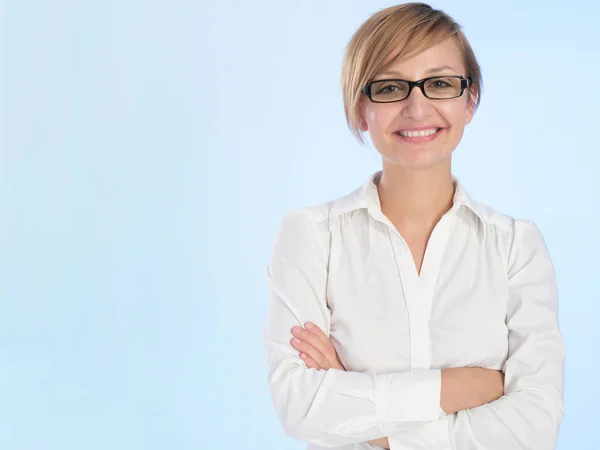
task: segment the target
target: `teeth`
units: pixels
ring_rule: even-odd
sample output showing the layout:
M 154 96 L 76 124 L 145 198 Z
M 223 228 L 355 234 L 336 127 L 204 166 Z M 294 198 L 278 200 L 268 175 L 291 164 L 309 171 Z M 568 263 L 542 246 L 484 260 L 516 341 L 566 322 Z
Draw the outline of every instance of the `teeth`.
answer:
M 406 137 L 424 137 L 432 135 L 436 133 L 439 129 L 437 128 L 433 128 L 429 129 L 416 131 L 399 131 L 398 133 L 403 136 Z

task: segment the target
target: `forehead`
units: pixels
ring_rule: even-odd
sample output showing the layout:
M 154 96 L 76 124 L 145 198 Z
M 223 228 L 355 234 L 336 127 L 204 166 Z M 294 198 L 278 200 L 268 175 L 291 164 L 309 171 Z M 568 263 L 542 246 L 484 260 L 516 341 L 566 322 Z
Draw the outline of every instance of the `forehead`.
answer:
M 463 55 L 459 47 L 454 38 L 449 38 L 442 42 L 421 52 L 409 57 L 395 60 L 388 64 L 383 70 L 380 75 L 398 76 L 410 79 L 418 79 L 439 74 L 450 75 L 448 74 L 465 75 L 465 68 Z

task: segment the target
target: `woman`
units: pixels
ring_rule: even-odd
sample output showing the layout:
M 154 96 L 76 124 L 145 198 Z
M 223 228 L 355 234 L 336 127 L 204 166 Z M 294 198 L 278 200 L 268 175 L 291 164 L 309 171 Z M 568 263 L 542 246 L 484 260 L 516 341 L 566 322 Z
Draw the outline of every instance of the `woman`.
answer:
M 451 157 L 480 100 L 482 81 L 476 58 L 460 27 L 446 14 L 419 2 L 390 7 L 373 15 L 357 30 L 346 50 L 342 78 L 347 123 L 360 139 L 367 130 L 382 159 L 382 170 L 372 175 L 365 184 L 346 196 L 318 206 L 298 209 L 285 214 L 276 236 L 267 273 L 271 291 L 264 337 L 271 393 L 281 423 L 288 435 L 312 444 L 308 448 L 371 449 L 554 449 L 563 412 L 564 345 L 557 323 L 557 293 L 553 266 L 539 228 L 531 221 L 513 219 L 473 200 L 451 171 Z

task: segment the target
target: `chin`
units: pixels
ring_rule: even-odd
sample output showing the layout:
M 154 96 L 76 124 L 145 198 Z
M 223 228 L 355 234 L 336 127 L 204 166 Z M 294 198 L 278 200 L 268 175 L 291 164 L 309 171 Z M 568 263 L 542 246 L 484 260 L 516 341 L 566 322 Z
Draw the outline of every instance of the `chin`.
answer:
M 408 152 L 403 149 L 390 152 L 382 153 L 382 157 L 385 163 L 389 165 L 398 166 L 414 169 L 424 169 L 446 163 L 451 157 L 451 153 L 439 154 L 441 153 L 432 154 L 431 152 L 421 151 L 423 152 L 413 151 Z

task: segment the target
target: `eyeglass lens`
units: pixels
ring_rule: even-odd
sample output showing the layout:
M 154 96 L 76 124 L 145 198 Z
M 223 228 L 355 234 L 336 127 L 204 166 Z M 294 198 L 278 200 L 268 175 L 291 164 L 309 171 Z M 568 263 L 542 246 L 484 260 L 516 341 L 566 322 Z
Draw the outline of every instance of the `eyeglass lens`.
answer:
M 456 77 L 437 77 L 426 80 L 424 84 L 424 88 L 426 96 L 433 99 L 446 99 L 460 96 L 461 92 L 461 79 Z M 388 102 L 403 100 L 408 96 L 409 84 L 403 81 L 397 80 L 387 81 L 377 81 L 371 84 L 371 97 L 373 101 Z

